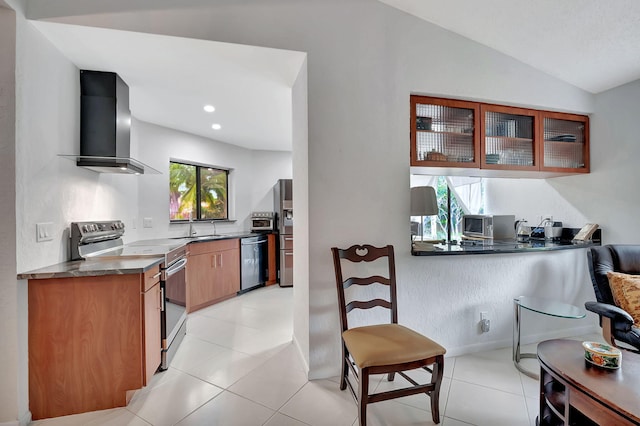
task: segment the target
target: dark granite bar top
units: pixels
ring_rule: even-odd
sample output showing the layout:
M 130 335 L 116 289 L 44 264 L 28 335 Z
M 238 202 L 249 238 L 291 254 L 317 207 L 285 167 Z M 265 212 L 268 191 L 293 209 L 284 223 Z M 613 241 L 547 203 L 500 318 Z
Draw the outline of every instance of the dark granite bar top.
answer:
M 182 245 L 219 240 L 252 237 L 260 234 L 245 231 L 216 235 L 205 235 L 190 237 L 167 238 L 148 240 L 141 240 L 124 245 L 134 247 L 157 247 L 159 250 L 152 250 L 156 255 L 143 255 L 112 257 L 99 257 L 89 258 L 85 260 L 69 261 L 17 274 L 17 279 L 42 279 L 125 274 L 136 274 L 143 273 L 164 261 L 163 248 L 165 253 Z
M 560 242 L 548 242 L 543 240 L 541 241 L 531 241 L 526 243 L 514 242 L 494 242 L 490 244 L 466 245 L 462 246 L 458 245 L 434 244 L 434 250 L 423 251 L 417 250 L 412 250 L 412 255 L 417 256 L 465 255 L 476 254 L 496 254 L 517 253 L 540 252 L 574 249 L 590 247 L 596 245 L 600 245 L 600 241 L 590 241 L 582 243 Z
M 468 255 L 473 254 L 498 254 L 517 253 L 540 252 L 584 248 L 601 245 L 601 229 L 597 229 L 593 235 L 593 239 L 585 242 L 572 242 L 573 237 L 581 230 L 578 228 L 563 228 L 562 234 L 560 238 L 556 240 L 532 239 L 526 242 L 519 242 L 515 240 L 483 240 L 466 241 L 462 244 L 433 244 L 433 250 L 418 250 L 412 249 L 412 256 Z

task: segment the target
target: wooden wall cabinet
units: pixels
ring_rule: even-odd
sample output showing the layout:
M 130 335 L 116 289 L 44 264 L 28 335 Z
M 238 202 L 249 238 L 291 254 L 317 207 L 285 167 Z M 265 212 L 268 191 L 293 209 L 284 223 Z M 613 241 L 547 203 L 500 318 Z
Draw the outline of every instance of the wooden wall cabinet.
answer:
M 469 168 L 481 169 L 480 175 L 490 177 L 549 177 L 555 175 L 582 173 L 589 173 L 589 120 L 587 116 L 465 101 L 413 95 L 410 102 L 411 108 L 411 167 L 436 169 L 417 169 L 426 174 L 469 174 L 463 170 Z
M 540 118 L 539 122 L 540 128 L 539 132 L 541 136 L 540 143 L 540 156 L 541 170 L 550 171 L 568 171 L 574 173 L 588 173 L 590 161 L 589 154 L 589 120 L 587 116 L 549 112 L 540 112 Z
M 188 313 L 229 298 L 235 296 L 240 289 L 240 256 L 239 239 L 223 240 L 189 244 L 189 260 L 187 264 L 187 295 L 186 308 Z
M 411 166 L 451 167 L 478 168 L 480 164 L 479 123 L 479 104 L 474 102 L 418 96 L 411 96 Z
M 538 113 L 534 110 L 494 105 L 482 104 L 480 109 L 482 118 L 480 130 L 481 136 L 481 168 L 497 170 L 539 170 L 538 151 L 537 141 L 538 137 Z
M 33 420 L 125 406 L 135 390 L 142 388 L 160 365 L 161 346 L 160 337 L 160 312 L 159 267 L 155 267 L 143 274 L 132 274 L 66 278 L 38 279 L 29 280 L 28 298 L 29 308 L 29 405 Z

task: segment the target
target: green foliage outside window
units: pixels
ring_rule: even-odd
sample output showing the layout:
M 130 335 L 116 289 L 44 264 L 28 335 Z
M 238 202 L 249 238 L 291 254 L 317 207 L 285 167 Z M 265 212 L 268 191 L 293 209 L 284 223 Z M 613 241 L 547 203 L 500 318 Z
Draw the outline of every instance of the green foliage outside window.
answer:
M 453 192 L 449 190 L 446 178 L 442 176 L 439 176 L 434 187 L 438 202 L 439 211 L 437 216 L 425 216 L 422 223 L 423 229 L 423 234 L 425 239 L 442 240 L 447 240 L 448 228 L 448 221 L 451 220 L 451 240 L 460 240 L 462 232 L 462 218 L 464 211 Z M 450 201 L 450 213 L 448 206 L 448 198 Z
M 183 220 L 205 220 L 228 219 L 228 171 L 226 170 L 174 162 L 170 162 L 170 220 L 174 221 Z

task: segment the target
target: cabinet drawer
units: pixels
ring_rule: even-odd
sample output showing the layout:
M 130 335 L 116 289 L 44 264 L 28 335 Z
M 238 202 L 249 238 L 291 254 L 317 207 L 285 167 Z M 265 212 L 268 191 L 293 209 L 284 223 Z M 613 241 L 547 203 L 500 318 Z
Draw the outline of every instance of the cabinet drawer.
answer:
M 235 249 L 239 249 L 239 239 L 235 238 L 236 239 L 228 239 L 215 241 L 192 243 L 190 244 L 189 251 L 190 255 L 196 255 L 220 251 Z
M 160 281 L 160 264 L 152 268 L 144 273 L 144 279 L 142 291 L 145 292 L 147 291 Z

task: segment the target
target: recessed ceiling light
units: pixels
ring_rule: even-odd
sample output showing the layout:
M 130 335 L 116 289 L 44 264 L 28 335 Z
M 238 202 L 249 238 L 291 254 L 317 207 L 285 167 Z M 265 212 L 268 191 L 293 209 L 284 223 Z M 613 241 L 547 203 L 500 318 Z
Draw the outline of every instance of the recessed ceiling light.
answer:
M 211 105 L 205 105 L 204 107 L 204 111 L 209 112 L 213 112 L 215 111 L 215 107 Z
M 213 124 L 212 127 L 211 125 L 212 129 L 217 130 L 221 129 L 221 125 L 216 123 L 217 124 Z

